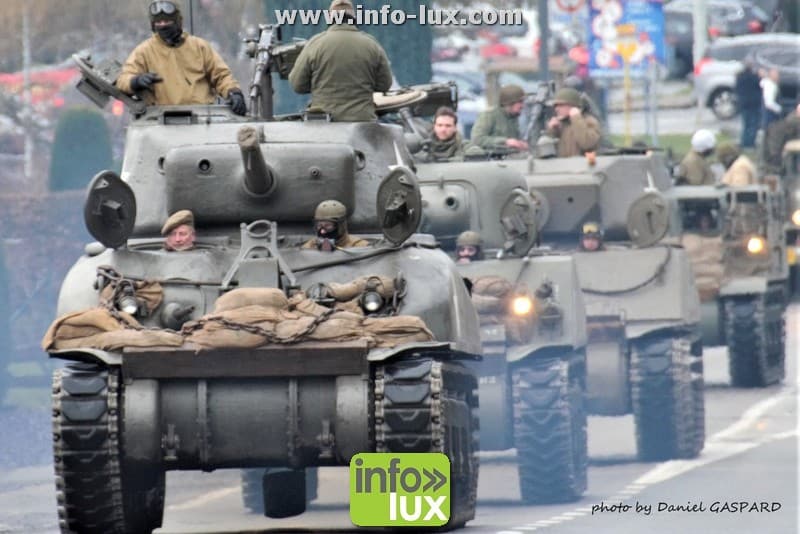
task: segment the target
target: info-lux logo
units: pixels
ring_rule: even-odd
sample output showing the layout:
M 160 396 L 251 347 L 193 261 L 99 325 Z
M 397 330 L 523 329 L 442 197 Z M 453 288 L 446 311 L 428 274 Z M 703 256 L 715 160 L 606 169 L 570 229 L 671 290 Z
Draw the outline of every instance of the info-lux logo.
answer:
M 350 464 L 350 518 L 356 526 L 441 526 L 446 524 L 450 515 L 450 462 L 446 455 L 439 453 L 360 453 L 352 457 Z

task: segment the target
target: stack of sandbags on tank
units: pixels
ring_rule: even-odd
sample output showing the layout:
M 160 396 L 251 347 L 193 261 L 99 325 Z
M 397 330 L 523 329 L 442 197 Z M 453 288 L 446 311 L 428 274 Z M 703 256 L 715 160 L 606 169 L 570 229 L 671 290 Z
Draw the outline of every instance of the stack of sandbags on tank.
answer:
M 242 288 L 231 291 L 217 299 L 213 313 L 185 324 L 182 331 L 188 343 L 205 348 L 253 348 L 267 344 L 285 344 L 306 341 L 323 341 L 327 342 L 365 340 L 370 347 L 389 347 L 413 341 L 430 341 L 434 337 L 420 318 L 411 316 L 365 317 L 357 301 L 367 285 L 367 276 L 347 284 L 327 284 L 325 293 L 336 302 L 333 307 L 322 306 L 300 291 L 288 299 L 281 290 L 274 288 Z M 382 277 L 375 289 L 385 298 L 390 298 L 393 291 L 392 279 Z
M 701 301 L 706 302 L 716 298 L 724 279 L 725 274 L 723 262 L 724 247 L 721 236 L 703 236 L 691 233 L 682 235 L 681 243 L 689 256 L 695 277 L 695 282 Z
M 104 350 L 117 350 L 127 347 L 176 347 L 182 345 L 183 339 L 181 335 L 171 330 L 145 329 L 131 316 L 123 312 L 112 313 L 107 309 L 98 307 L 61 316 L 52 323 L 42 341 L 42 347 L 45 351 L 81 348 L 94 348 Z

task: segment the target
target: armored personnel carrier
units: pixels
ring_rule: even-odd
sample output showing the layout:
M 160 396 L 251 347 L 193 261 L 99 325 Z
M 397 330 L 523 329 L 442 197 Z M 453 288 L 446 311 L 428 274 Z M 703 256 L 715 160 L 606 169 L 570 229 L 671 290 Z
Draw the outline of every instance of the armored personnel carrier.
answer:
M 704 443 L 704 411 L 702 345 L 700 339 L 700 307 L 688 257 L 684 249 L 661 242 L 669 227 L 669 201 L 662 194 L 672 183 L 659 154 L 618 152 L 614 154 L 567 158 L 508 160 L 506 164 L 523 172 L 540 212 L 542 243 L 572 254 L 577 264 L 578 276 L 586 303 L 588 342 L 586 350 L 588 402 L 589 413 L 604 415 L 634 414 L 638 455 L 643 460 L 696 457 Z M 604 233 L 604 248 L 598 251 L 582 253 L 576 249 L 583 224 L 592 221 L 598 223 Z
M 784 352 L 788 265 L 784 236 L 785 207 L 783 190 L 766 185 L 753 185 L 744 187 L 678 186 L 669 193 L 677 205 L 672 228 L 676 230 L 691 260 L 702 307 L 702 333 L 704 346 L 728 345 L 729 371 L 732 385 L 743 387 L 765 386 L 780 381 L 785 375 Z
M 586 376 L 585 360 L 586 328 L 583 301 L 574 260 L 571 256 L 537 248 L 539 222 L 523 176 L 499 160 L 421 164 L 417 166 L 424 207 L 422 229 L 435 235 L 447 250 L 453 250 L 460 233 L 468 229 L 479 233 L 482 258 L 458 265 L 459 271 L 472 282 L 473 300 L 480 314 L 483 361 L 475 364 L 479 377 L 481 433 L 480 446 L 482 451 L 516 449 L 522 501 L 533 503 L 562 502 L 580 498 L 587 486 L 587 445 L 585 400 Z
M 414 234 L 421 213 L 419 190 L 399 128 L 375 123 L 336 123 L 301 115 L 272 120 L 271 73 L 287 74 L 292 51 L 278 46 L 275 27 L 263 25 L 253 51 L 258 61 L 250 94 L 251 116 L 237 118 L 224 105 L 144 107 L 114 89 L 115 65 L 95 66 L 77 57 L 83 73 L 81 88 L 99 105 L 112 96 L 129 103 L 135 116 L 128 129 L 121 178 L 106 170 L 91 182 L 85 208 L 86 225 L 99 243 L 90 245 L 65 278 L 58 302 L 59 317 L 43 343 L 51 356 L 70 362 L 53 377 L 54 452 L 60 525 L 63 532 L 150 532 L 162 523 L 167 470 L 267 469 L 263 481 L 265 515 L 278 518 L 302 513 L 306 507 L 305 467 L 346 465 L 357 452 L 443 452 L 451 461 L 451 512 L 448 527 L 458 527 L 474 517 L 477 484 L 478 404 L 476 375 L 465 362 L 480 357 L 479 323 L 465 284 L 451 259 L 427 236 Z M 327 252 L 299 247 L 309 236 L 315 205 L 332 198 L 347 206 L 349 229 L 369 240 L 371 246 Z M 194 249 L 168 253 L 158 231 L 168 215 L 182 209 L 193 211 L 198 234 Z M 243 294 L 272 300 L 279 307 L 245 306 L 238 322 L 221 312 L 221 304 Z M 86 315 L 90 309 L 106 323 L 90 323 L 97 336 L 73 339 L 59 326 Z M 331 288 L 348 280 L 352 298 L 342 304 Z M 380 324 L 405 317 L 410 328 L 380 332 Z M 359 327 L 353 336 L 341 333 L 354 316 Z M 252 323 L 255 312 L 281 321 Z M 349 305 L 350 313 L 340 314 L 339 304 Z M 299 330 L 285 331 L 286 324 L 302 325 Z

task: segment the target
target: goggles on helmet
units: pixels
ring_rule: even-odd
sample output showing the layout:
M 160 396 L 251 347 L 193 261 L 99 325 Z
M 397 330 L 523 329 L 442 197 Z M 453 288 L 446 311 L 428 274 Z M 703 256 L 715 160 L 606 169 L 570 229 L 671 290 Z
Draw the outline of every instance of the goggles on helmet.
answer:
M 175 4 L 169 1 L 155 1 L 150 4 L 149 8 L 149 12 L 151 16 L 155 16 L 159 14 L 172 15 L 178 10 Z

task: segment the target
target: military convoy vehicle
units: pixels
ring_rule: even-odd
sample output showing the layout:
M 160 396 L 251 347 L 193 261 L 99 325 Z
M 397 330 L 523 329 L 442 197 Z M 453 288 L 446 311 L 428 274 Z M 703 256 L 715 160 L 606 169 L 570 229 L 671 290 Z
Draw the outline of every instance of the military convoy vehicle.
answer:
M 787 204 L 786 235 L 787 259 L 789 266 L 789 277 L 791 290 L 794 295 L 800 290 L 800 263 L 797 262 L 800 255 L 800 140 L 793 140 L 786 143 L 783 150 L 783 160 L 782 185 L 786 193 Z
M 586 350 L 588 411 L 600 415 L 634 414 L 638 455 L 643 460 L 697 457 L 703 446 L 705 431 L 702 352 L 700 337 L 700 307 L 688 257 L 684 249 L 660 242 L 668 230 L 670 206 L 662 192 L 668 190 L 672 182 L 660 155 L 621 149 L 615 153 L 567 158 L 508 160 L 504 163 L 524 173 L 540 215 L 540 241 L 556 250 L 569 251 L 576 261 L 578 276 L 585 299 L 589 341 Z M 577 247 L 582 227 L 588 221 L 598 222 L 604 231 L 604 249 L 593 252 L 578 252 Z
M 585 366 L 586 327 L 583 301 L 574 261 L 570 256 L 537 248 L 539 233 L 536 211 L 523 176 L 501 161 L 421 164 L 417 166 L 424 208 L 422 231 L 434 234 L 446 250 L 454 250 L 458 235 L 465 230 L 479 232 L 484 259 L 458 264 L 459 271 L 472 282 L 473 299 L 480 315 L 483 360 L 475 365 L 479 375 L 480 417 L 480 447 L 482 451 L 516 449 L 522 501 L 536 503 L 571 501 L 580 497 L 587 486 L 587 422 L 584 404 L 586 383 Z M 478 234 L 464 234 L 464 239 Z
M 785 375 L 784 355 L 785 325 L 784 313 L 787 305 L 787 285 L 788 267 L 784 236 L 785 207 L 783 190 L 766 185 L 753 185 L 744 187 L 676 186 L 669 194 L 677 205 L 672 226 L 690 257 L 701 301 L 703 345 L 728 345 L 731 385 L 743 387 L 765 386 L 780 381 Z
M 93 66 L 88 59 L 76 58 L 84 75 L 79 87 L 101 106 L 112 96 L 128 103 L 135 116 L 128 129 L 121 177 L 107 171 L 96 175 L 89 187 L 84 214 L 89 231 L 99 242 L 90 245 L 65 278 L 58 302 L 59 321 L 103 305 L 101 316 L 123 325 L 111 347 L 78 340 L 63 346 L 44 342 L 51 357 L 70 362 L 53 376 L 54 454 L 60 526 L 63 532 L 150 532 L 162 524 L 166 470 L 267 469 L 263 479 L 265 515 L 278 518 L 302 513 L 306 507 L 305 467 L 346 465 L 356 452 L 444 452 L 451 462 L 451 529 L 474 518 L 477 483 L 478 413 L 477 378 L 467 362 L 480 357 L 479 322 L 466 287 L 452 260 L 427 236 L 414 234 L 421 212 L 419 190 L 400 128 L 372 123 L 336 123 L 306 114 L 272 120 L 271 73 L 288 74 L 291 52 L 278 45 L 274 26 L 263 25 L 253 51 L 257 64 L 250 94 L 250 117 L 237 117 L 223 105 L 144 107 L 112 86 L 118 65 Z M 299 332 L 282 336 L 280 330 L 209 318 L 219 300 L 244 289 L 258 289 L 279 301 L 305 294 L 317 316 Z M 367 279 L 352 300 L 366 318 L 360 324 L 405 316 L 424 323 L 421 340 L 379 337 L 326 340 L 322 331 L 339 332 L 339 326 L 324 322 L 337 313 L 329 290 L 335 282 Z M 337 199 L 348 207 L 350 230 L 370 240 L 370 247 L 325 252 L 298 248 L 309 237 L 314 206 L 325 199 Z M 195 248 L 181 252 L 165 252 L 159 230 L 168 215 L 180 209 L 193 210 L 198 236 Z M 218 329 L 212 339 L 261 340 L 250 347 L 200 346 L 185 342 L 207 325 Z M 128 338 L 154 336 L 178 344 L 132 347 Z M 160 302 L 154 305 L 140 289 L 159 286 Z M 49 333 L 58 339 L 58 320 Z

